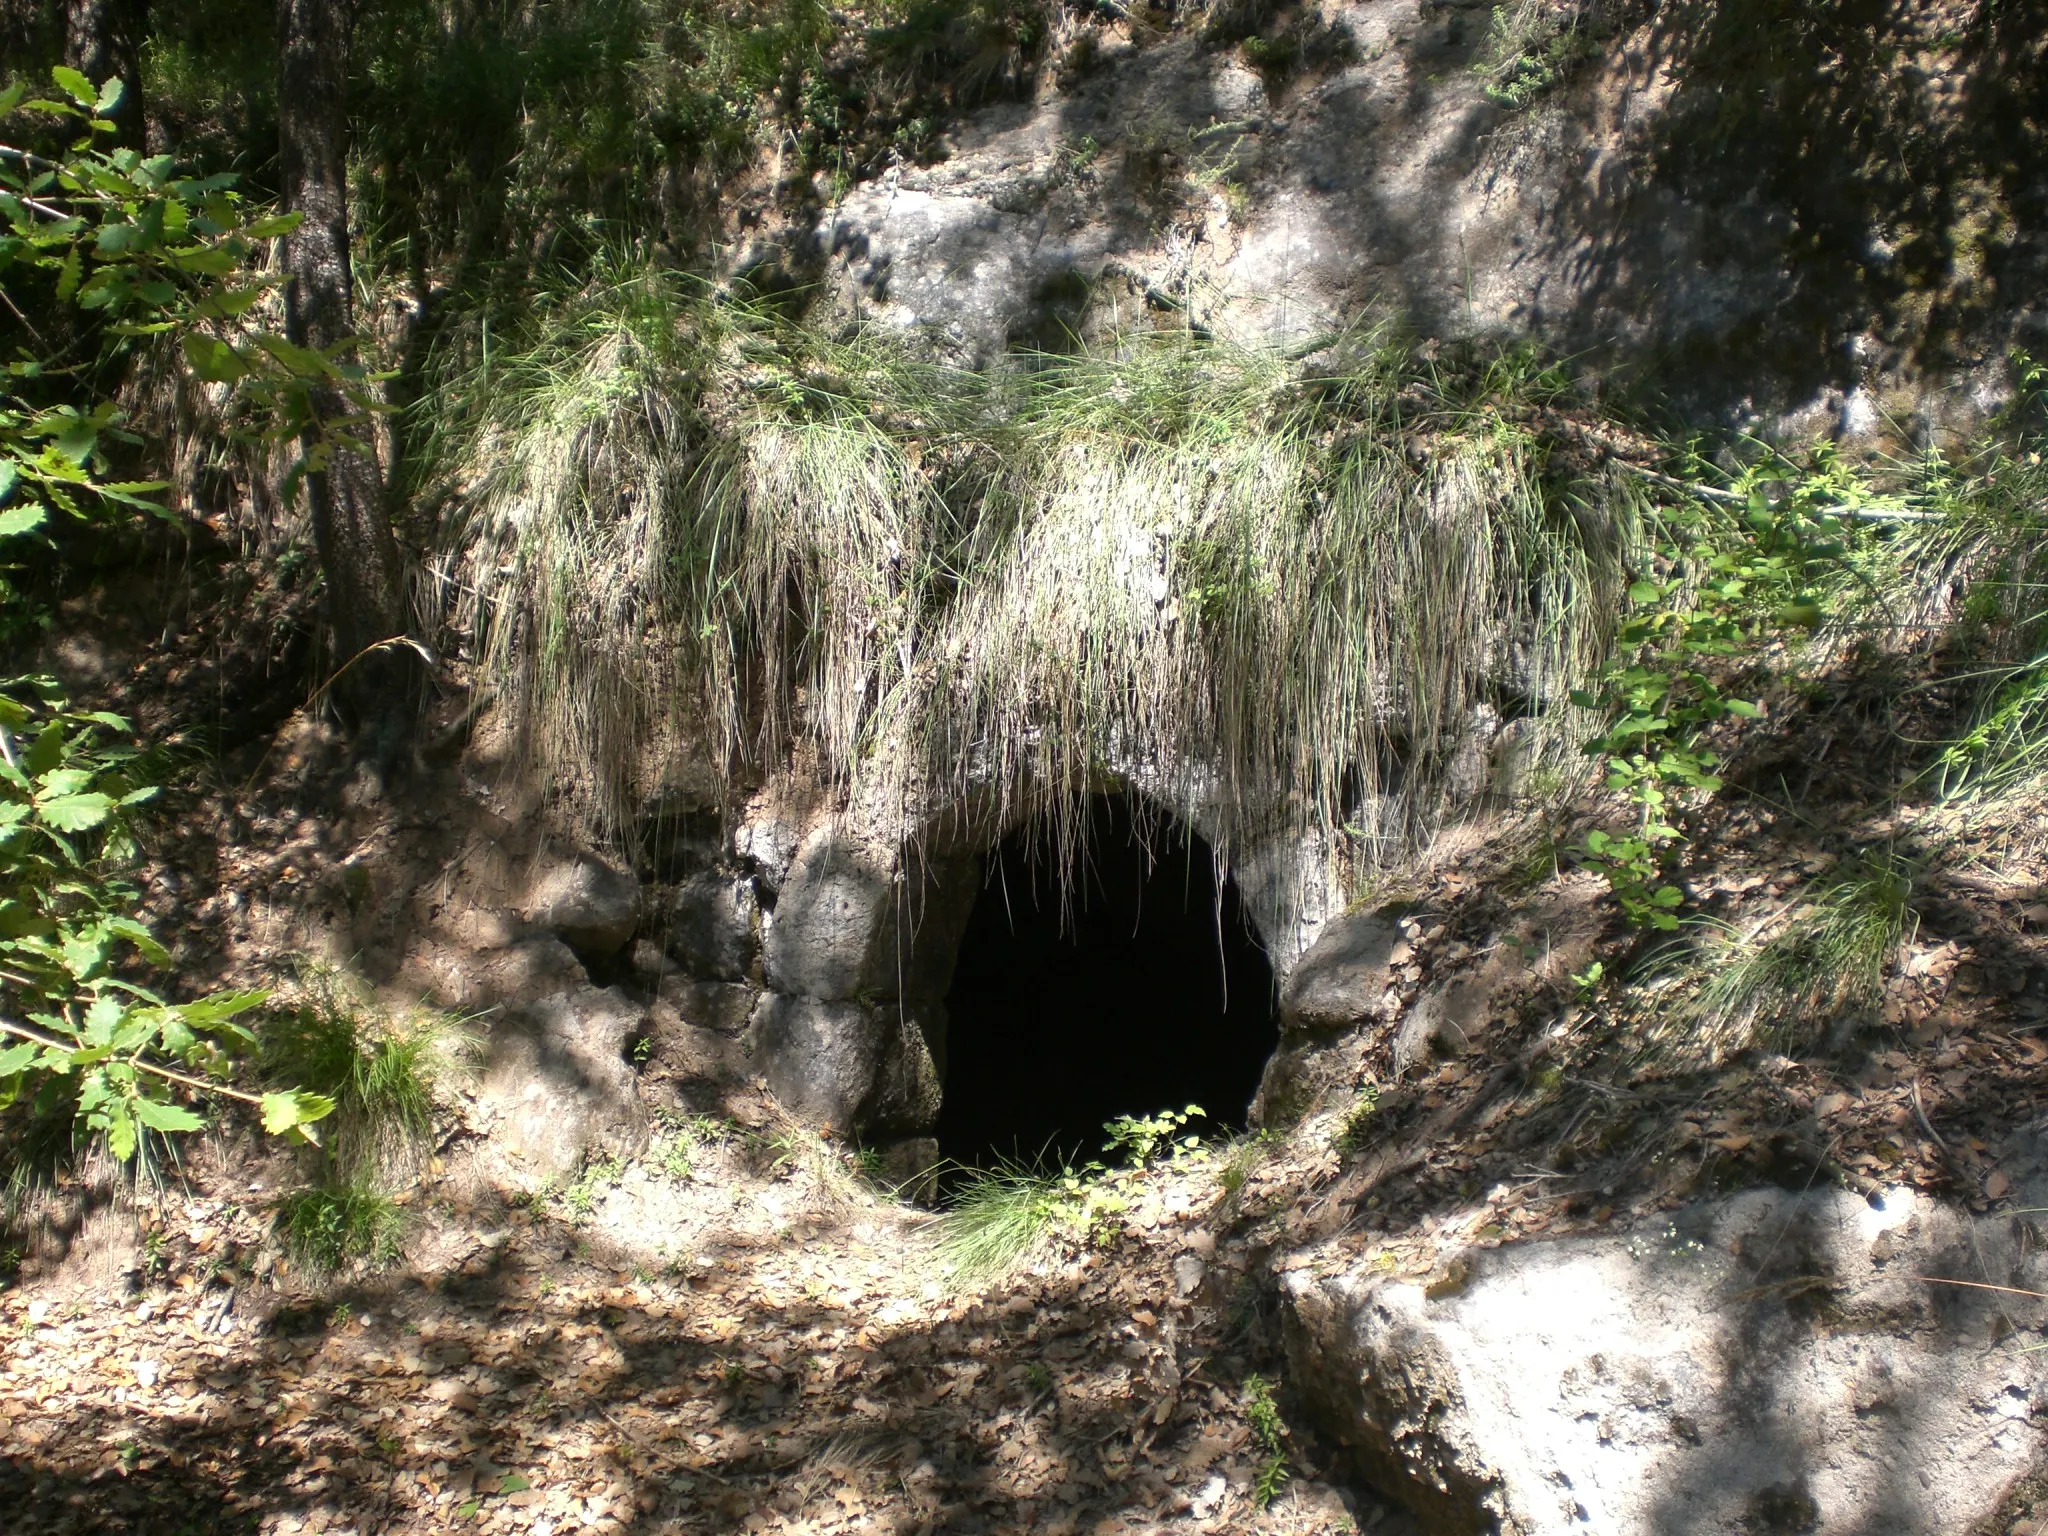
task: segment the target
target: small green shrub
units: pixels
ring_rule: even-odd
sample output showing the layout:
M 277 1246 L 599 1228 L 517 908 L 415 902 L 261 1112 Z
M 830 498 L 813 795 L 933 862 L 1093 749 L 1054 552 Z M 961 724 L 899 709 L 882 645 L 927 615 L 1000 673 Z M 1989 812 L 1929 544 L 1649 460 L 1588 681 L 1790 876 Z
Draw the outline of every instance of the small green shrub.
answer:
M 1483 76 L 1485 95 L 1499 104 L 1519 111 L 1559 85 L 1575 64 L 1593 52 L 1581 0 L 1515 0 L 1493 8 L 1488 35 L 1473 66 Z
M 1164 1150 L 1175 1164 L 1200 1153 L 1202 1138 L 1192 1133 L 1184 1134 L 1190 1122 L 1207 1117 L 1200 1105 L 1190 1104 L 1181 1110 L 1166 1110 L 1147 1116 L 1121 1115 L 1106 1123 L 1104 1128 L 1107 1136 L 1105 1151 L 1111 1155 L 1122 1155 L 1132 1165 L 1143 1168 Z
M 624 1162 L 614 1154 L 602 1154 L 589 1160 L 579 1177 L 562 1192 L 561 1201 L 577 1219 L 586 1219 L 593 1213 L 597 1200 L 602 1193 L 618 1184 L 625 1170 Z
M 694 1165 L 694 1144 L 685 1132 L 673 1131 L 657 1140 L 655 1152 L 657 1163 L 664 1175 L 676 1182 L 688 1180 Z
M 1270 1505 L 1290 1476 L 1283 1441 L 1287 1433 L 1275 1400 L 1273 1384 L 1255 1373 L 1245 1381 L 1245 1420 L 1260 1453 L 1260 1460 L 1253 1484 L 1253 1503 L 1261 1511 Z
M 288 1253 L 299 1265 L 316 1272 L 329 1273 L 357 1260 L 382 1265 L 398 1258 L 404 1232 L 404 1212 L 371 1174 L 362 1171 L 343 1181 L 319 1183 L 287 1195 L 278 1205 L 277 1226 Z
M 1377 1083 L 1368 1083 L 1361 1090 L 1337 1135 L 1335 1145 L 1339 1153 L 1347 1156 L 1360 1150 L 1367 1144 L 1379 1106 L 1379 1089 Z

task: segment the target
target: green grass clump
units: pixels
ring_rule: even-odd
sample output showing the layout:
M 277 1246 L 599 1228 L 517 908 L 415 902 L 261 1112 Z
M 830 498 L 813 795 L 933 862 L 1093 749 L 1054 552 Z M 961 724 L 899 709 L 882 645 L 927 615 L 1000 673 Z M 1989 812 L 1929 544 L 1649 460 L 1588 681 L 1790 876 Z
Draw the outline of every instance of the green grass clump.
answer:
M 308 1185 L 284 1197 L 277 1209 L 278 1231 L 292 1257 L 311 1268 L 328 1272 L 350 1262 L 387 1263 L 396 1257 L 404 1234 L 404 1212 L 391 1193 L 393 1185 L 415 1173 L 432 1142 L 438 1088 L 448 1075 L 465 1067 L 475 1046 L 459 1020 L 423 1006 L 397 1013 L 373 1003 L 339 972 L 309 967 L 286 992 L 259 1030 L 265 1072 L 331 1098 L 336 1104 L 319 1145 L 307 1149 Z
M 1705 957 L 1706 979 L 1688 1010 L 1703 1040 L 1738 1046 L 1754 1042 L 1785 1050 L 1807 1042 L 1830 1021 L 1851 1009 L 1874 1005 L 1882 991 L 1884 967 L 1898 952 L 1912 918 L 1910 873 L 1899 860 L 1882 856 L 1859 864 L 1794 907 L 1777 931 L 1765 939 L 1733 939 Z
M 1006 1272 L 1060 1223 L 1063 1210 L 1063 1177 L 1067 1171 L 1050 1169 L 1040 1163 L 1000 1160 L 994 1170 L 968 1169 L 949 1199 L 941 1224 L 938 1252 L 943 1263 L 958 1277 L 969 1282 Z
M 316 1272 L 331 1272 L 356 1261 L 384 1265 L 399 1257 L 405 1229 L 404 1211 L 369 1171 L 361 1169 L 347 1179 L 317 1183 L 289 1194 L 278 1204 L 277 1227 L 288 1253 L 299 1265 Z
M 337 1107 L 324 1128 L 331 1158 L 346 1165 L 404 1157 L 432 1134 L 436 1087 L 474 1048 L 457 1019 L 422 1007 L 397 1015 L 370 1004 L 338 972 L 308 971 L 291 990 L 286 1005 L 266 1018 L 260 1032 L 264 1066 L 276 1076 L 331 1098 Z
M 1271 1156 L 1281 1140 L 1279 1133 L 1269 1128 L 1236 1139 L 1223 1151 L 1219 1173 L 1219 1184 L 1226 1202 L 1233 1202 L 1238 1199 L 1254 1171 Z
M 1337 1152 L 1347 1156 L 1362 1149 L 1369 1143 L 1379 1107 L 1379 1089 L 1376 1083 L 1368 1083 L 1360 1091 L 1352 1108 L 1347 1114 L 1334 1142 Z

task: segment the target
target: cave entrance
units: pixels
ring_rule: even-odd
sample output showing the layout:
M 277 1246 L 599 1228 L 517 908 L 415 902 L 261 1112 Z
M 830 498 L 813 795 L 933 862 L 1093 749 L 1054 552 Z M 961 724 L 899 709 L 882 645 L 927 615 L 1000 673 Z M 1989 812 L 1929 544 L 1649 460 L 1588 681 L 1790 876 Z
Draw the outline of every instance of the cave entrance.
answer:
M 947 1059 L 938 1133 L 942 1157 L 988 1167 L 996 1158 L 1092 1157 L 1102 1143 L 1102 1123 L 1120 1114 L 1142 1115 L 1199 1103 L 1212 1117 L 1204 1131 L 1240 1126 L 1276 1038 L 1271 971 L 1241 909 L 1235 885 L 1226 879 L 1219 902 L 1212 853 L 1204 840 L 1162 817 L 1144 837 L 1125 796 L 1094 796 L 1088 804 L 1086 837 L 1074 890 L 1062 906 L 1056 855 L 1042 832 L 1015 833 L 994 851 L 961 943 L 948 999 Z

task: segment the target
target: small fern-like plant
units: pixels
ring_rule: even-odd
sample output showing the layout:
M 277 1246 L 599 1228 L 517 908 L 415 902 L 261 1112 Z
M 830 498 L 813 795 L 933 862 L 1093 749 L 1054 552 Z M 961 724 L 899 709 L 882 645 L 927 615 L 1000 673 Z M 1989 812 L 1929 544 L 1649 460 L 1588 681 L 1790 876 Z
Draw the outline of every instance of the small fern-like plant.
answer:
M 1247 1378 L 1245 1384 L 1245 1420 L 1260 1454 L 1259 1464 L 1253 1480 L 1253 1501 L 1256 1508 L 1262 1511 L 1270 1505 L 1290 1476 L 1283 1442 L 1287 1432 L 1278 1409 L 1273 1384 L 1255 1373 Z

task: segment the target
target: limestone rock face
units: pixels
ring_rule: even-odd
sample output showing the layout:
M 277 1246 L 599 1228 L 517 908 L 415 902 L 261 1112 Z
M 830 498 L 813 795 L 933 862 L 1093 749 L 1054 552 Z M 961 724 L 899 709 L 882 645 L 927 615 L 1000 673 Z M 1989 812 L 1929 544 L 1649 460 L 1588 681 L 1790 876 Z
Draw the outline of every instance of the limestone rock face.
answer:
M 737 1037 L 744 1032 L 761 995 L 760 989 L 747 984 L 697 981 L 680 974 L 669 974 L 660 980 L 658 995 L 689 1025 L 729 1037 Z
M 767 936 L 764 956 L 767 981 L 779 992 L 830 1002 L 844 1001 L 890 982 L 894 967 L 881 965 L 878 952 L 889 908 L 892 874 L 829 825 L 817 828 L 805 839 L 784 882 Z
M 644 1010 L 621 992 L 584 985 L 543 996 L 507 1014 L 492 1031 L 487 1062 L 477 1094 L 477 1119 L 522 1170 L 541 1177 L 572 1173 L 593 1147 L 623 1154 L 637 1151 L 647 1134 L 634 1075 L 624 1056 L 628 1038 L 642 1025 Z
M 2005 1339 L 1998 1293 L 1926 1283 L 1928 1274 L 2037 1288 L 2048 1265 L 2013 1242 L 2010 1221 L 1976 1220 L 1905 1190 L 1886 1194 L 1881 1210 L 1848 1192 L 1756 1190 L 1652 1220 L 1630 1232 L 1468 1251 L 1426 1288 L 1324 1253 L 1283 1279 L 1292 1378 L 1356 1472 L 1410 1505 L 1434 1532 L 1461 1533 L 1752 1536 L 1757 1532 L 1965 1533 L 1990 1514 L 2040 1449 L 2033 1417 L 2048 1407 L 2042 1360 Z
M 615 954 L 630 940 L 639 920 L 639 886 L 633 877 L 588 853 L 579 852 L 571 856 L 543 863 L 535 869 L 528 883 L 522 914 L 530 925 L 554 932 L 574 948 L 599 955 Z
M 691 879 L 677 893 L 670 911 L 666 937 L 668 950 L 693 977 L 729 982 L 744 980 L 750 973 L 760 950 L 758 901 L 751 880 L 707 872 Z
M 1456 0 L 1336 0 L 1317 9 L 1316 63 L 1271 83 L 1195 29 L 1133 43 L 1105 38 L 1086 75 L 1029 103 L 994 104 L 952 125 L 933 155 L 852 187 L 795 238 L 840 317 L 927 339 L 949 358 L 976 367 L 1098 323 L 1127 325 L 1152 309 L 1238 342 L 1299 342 L 1329 334 L 1367 313 L 1391 314 L 1426 336 L 1526 337 L 1555 352 L 1626 360 L 1656 354 L 1688 360 L 1671 382 L 1710 409 L 1796 408 L 1804 430 L 1869 432 L 1883 410 L 1931 423 L 1978 416 L 2000 391 L 1985 363 L 2005 349 L 1981 342 L 1921 377 L 1911 364 L 1931 337 L 1871 304 L 1867 284 L 1894 256 L 1830 257 L 1827 246 L 1880 248 L 1882 227 L 1845 194 L 1880 135 L 1795 178 L 1770 146 L 1795 138 L 1809 114 L 1876 119 L 1827 97 L 1859 88 L 1794 69 L 1748 103 L 1720 102 L 1714 58 L 1728 42 L 1711 28 L 1673 29 L 1654 7 L 1637 11 L 1559 91 L 1519 113 L 1489 98 L 1480 71 L 1490 7 Z M 1987 337 L 2038 332 L 2034 279 L 1975 316 Z M 1933 144 L 1962 127 L 1931 84 L 1914 109 Z

